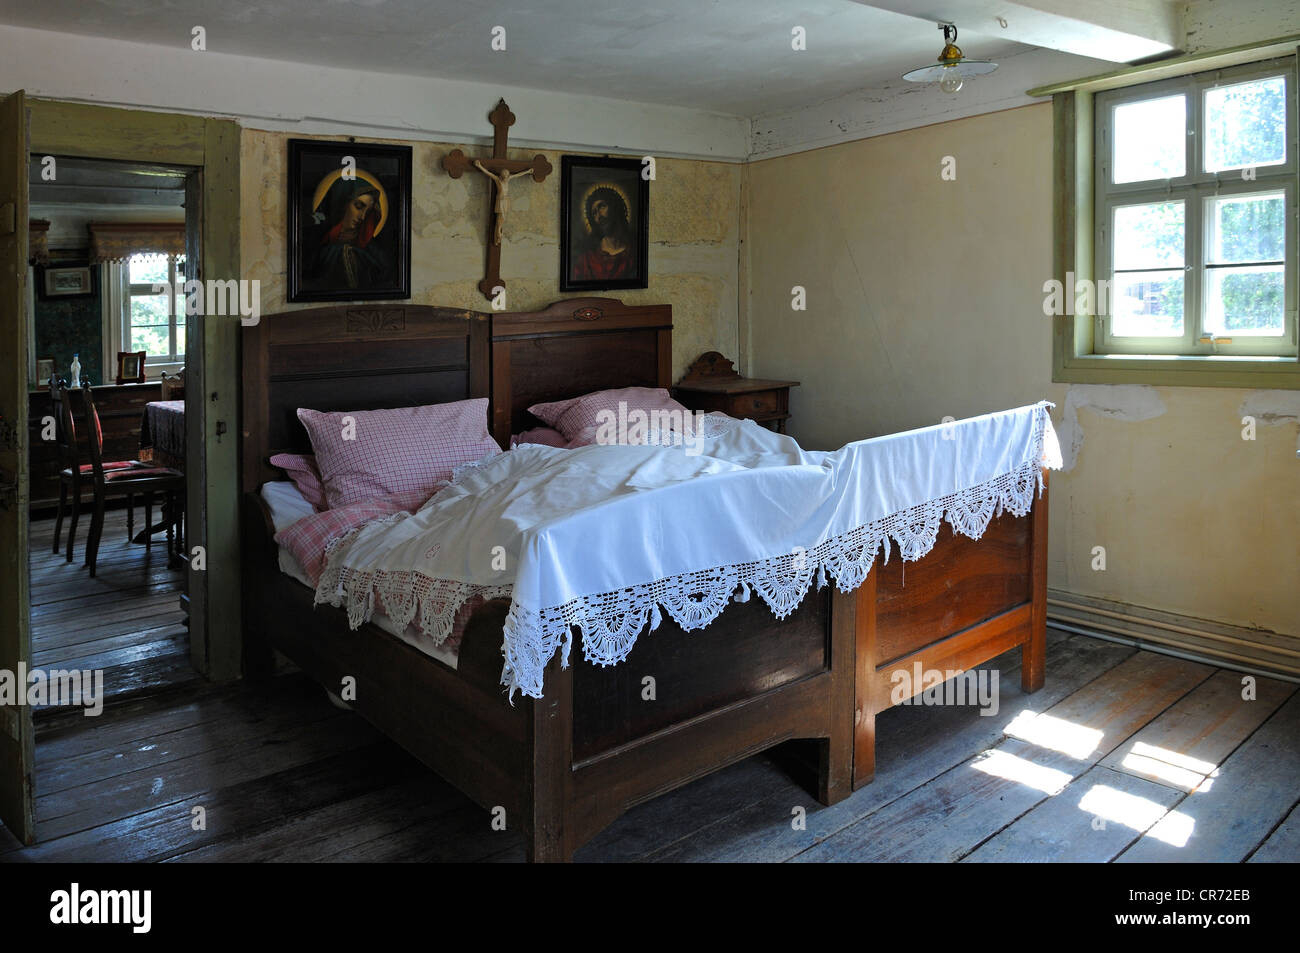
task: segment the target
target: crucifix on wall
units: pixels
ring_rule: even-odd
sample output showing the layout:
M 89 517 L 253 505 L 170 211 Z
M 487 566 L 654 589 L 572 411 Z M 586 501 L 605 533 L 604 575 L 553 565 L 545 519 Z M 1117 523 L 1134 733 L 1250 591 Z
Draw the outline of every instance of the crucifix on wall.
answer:
M 514 124 L 516 118 L 502 98 L 488 117 L 494 128 L 492 156 L 479 159 L 466 156 L 460 149 L 455 149 L 443 158 L 442 165 L 452 178 L 458 178 L 469 169 L 477 169 L 492 181 L 493 202 L 491 207 L 486 259 L 485 276 L 477 286 L 489 301 L 494 299 L 498 288 L 505 289 L 500 276 L 500 261 L 502 230 L 509 207 L 509 192 L 511 179 L 530 173 L 535 182 L 541 183 L 553 169 L 543 155 L 537 155 L 531 160 L 512 160 L 507 158 L 507 140 L 509 127 Z

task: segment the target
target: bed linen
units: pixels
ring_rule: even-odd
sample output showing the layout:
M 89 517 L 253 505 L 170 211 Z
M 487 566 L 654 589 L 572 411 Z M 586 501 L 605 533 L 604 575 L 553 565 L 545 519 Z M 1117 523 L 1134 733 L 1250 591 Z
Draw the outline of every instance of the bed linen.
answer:
M 707 626 L 735 599 L 743 601 L 756 592 L 779 619 L 794 611 L 814 581 L 820 589 L 830 577 L 845 593 L 862 584 L 880 551 L 888 560 L 893 542 L 903 560 L 917 560 L 932 548 L 944 518 L 959 532 L 977 539 L 996 514 L 1026 515 L 1041 487 L 1041 467 L 1060 467 L 1059 450 L 1044 403 L 851 443 L 833 452 L 804 451 L 792 438 L 746 422 L 711 414 L 698 432 L 674 446 L 590 446 L 570 451 L 529 444 L 466 468 L 416 513 L 401 512 L 366 524 L 330 543 L 315 600 L 346 608 L 353 629 L 370 619 L 378 601 L 397 625 L 413 624 L 437 643 L 451 632 L 457 612 L 471 598 L 511 597 L 504 633 L 502 685 L 540 699 L 544 667 L 558 651 L 567 666 L 575 627 L 588 661 L 606 666 L 625 659 L 643 628 L 655 629 L 666 611 L 685 631 Z
M 414 625 L 400 627 L 381 611 L 375 611 L 370 621 L 423 653 L 455 669 L 457 665 L 461 636 L 469 618 L 481 602 L 474 599 L 464 605 L 454 621 L 451 634 L 439 642 L 427 636 Z M 288 481 L 273 481 L 262 485 L 261 495 L 268 507 L 276 534 L 288 529 L 300 520 L 318 515 L 317 511 L 295 483 Z M 316 580 L 285 545 L 277 545 L 278 565 L 281 571 L 312 591 L 316 590 Z

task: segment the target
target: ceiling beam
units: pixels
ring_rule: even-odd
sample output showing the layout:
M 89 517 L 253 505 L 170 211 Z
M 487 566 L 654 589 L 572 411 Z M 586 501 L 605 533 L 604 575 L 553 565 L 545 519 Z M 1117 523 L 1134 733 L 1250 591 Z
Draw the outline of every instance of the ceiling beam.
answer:
M 1163 0 L 854 0 L 858 3 L 936 23 L 943 21 L 984 36 L 994 36 L 1029 45 L 1119 63 L 1129 63 L 1179 50 L 1184 43 L 1179 5 Z M 974 58 L 980 57 L 977 44 L 965 52 Z M 943 41 L 937 41 L 936 53 Z

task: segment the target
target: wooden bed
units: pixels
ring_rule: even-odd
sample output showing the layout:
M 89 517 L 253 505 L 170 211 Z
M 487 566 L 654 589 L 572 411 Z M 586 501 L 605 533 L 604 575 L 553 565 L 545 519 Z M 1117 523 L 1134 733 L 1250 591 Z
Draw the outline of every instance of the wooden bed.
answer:
M 786 760 L 822 803 L 833 804 L 874 773 L 874 717 L 889 704 L 888 672 L 895 664 L 964 669 L 1022 644 L 1026 689 L 1042 684 L 1045 589 L 1045 498 L 1030 518 L 997 520 L 979 544 L 943 532 L 932 554 L 908 567 L 906 588 L 896 583 L 897 560 L 874 569 L 858 592 L 812 591 L 789 618 L 778 622 L 760 599 L 733 605 L 704 630 L 686 634 L 668 618 L 617 666 L 587 664 L 576 644 L 568 670 L 553 661 L 546 671 L 544 699 L 508 701 L 500 684 L 502 628 L 509 601 L 489 601 L 469 620 L 454 670 L 372 624 L 349 630 L 344 609 L 313 605 L 312 591 L 279 571 L 268 510 L 257 492 L 263 482 L 284 478 L 267 460 L 276 451 L 311 451 L 294 411 L 299 407 L 338 411 L 414 405 L 490 395 L 491 433 L 505 447 L 511 435 L 536 424 L 525 409 L 533 403 L 622 386 L 671 386 L 671 307 L 627 306 L 613 299 L 566 299 L 537 312 L 489 314 L 423 306 L 339 306 L 269 315 L 243 332 L 242 478 L 245 669 L 251 676 L 271 672 L 273 647 L 333 691 L 347 675 L 356 679 L 356 711 L 485 808 L 505 808 L 507 828 L 523 832 L 530 861 L 563 860 L 627 809 L 714 770 L 785 742 Z M 642 678 L 655 677 L 657 701 L 642 701 Z

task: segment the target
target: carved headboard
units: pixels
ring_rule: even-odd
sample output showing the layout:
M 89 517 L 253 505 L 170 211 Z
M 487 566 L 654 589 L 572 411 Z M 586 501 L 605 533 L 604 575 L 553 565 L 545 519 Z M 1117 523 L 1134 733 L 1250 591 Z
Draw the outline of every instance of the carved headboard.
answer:
M 573 397 L 598 390 L 631 386 L 670 387 L 672 370 L 672 308 L 667 304 L 631 306 L 610 298 L 575 298 L 558 301 L 539 311 L 495 314 L 491 317 L 492 400 L 492 434 L 499 444 L 507 447 L 511 435 L 541 424 L 526 409 L 533 404 Z
M 255 491 L 262 483 L 280 478 L 280 472 L 266 461 L 274 452 L 311 452 L 310 442 L 295 413 L 300 406 L 330 412 L 440 403 L 474 397 L 490 397 L 490 431 L 501 447 L 508 447 L 510 435 L 540 424 L 526 409 L 535 403 L 574 397 L 597 390 L 630 386 L 671 387 L 672 322 L 670 305 L 627 306 L 615 299 L 577 298 L 558 301 L 539 311 L 491 314 L 439 307 L 406 305 L 344 305 L 263 315 L 259 323 L 242 329 L 242 367 L 241 470 L 243 491 Z
M 266 458 L 280 451 L 312 452 L 307 434 L 295 415 L 298 407 L 339 411 L 419 405 L 490 396 L 490 331 L 488 314 L 440 307 L 384 304 L 331 306 L 262 316 L 259 324 L 242 328 L 242 484 L 245 492 L 256 490 L 263 482 L 281 478 Z

